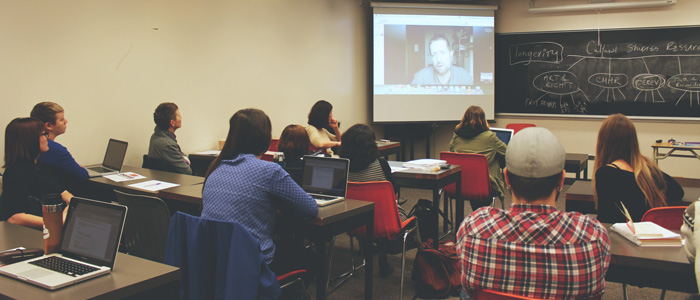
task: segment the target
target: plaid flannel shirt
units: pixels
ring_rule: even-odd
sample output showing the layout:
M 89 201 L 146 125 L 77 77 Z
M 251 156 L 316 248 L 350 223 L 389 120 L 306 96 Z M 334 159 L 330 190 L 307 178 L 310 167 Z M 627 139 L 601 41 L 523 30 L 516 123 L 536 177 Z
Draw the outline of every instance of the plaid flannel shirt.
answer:
M 610 243 L 606 229 L 596 220 L 576 212 L 561 212 L 548 205 L 514 204 L 509 211 L 487 207 L 478 210 L 465 219 L 461 225 L 457 237 L 457 250 L 461 259 L 461 278 L 462 284 L 469 294 L 478 289 L 487 289 L 541 299 L 586 299 L 604 293 L 605 283 L 604 277 L 608 268 L 610 257 Z

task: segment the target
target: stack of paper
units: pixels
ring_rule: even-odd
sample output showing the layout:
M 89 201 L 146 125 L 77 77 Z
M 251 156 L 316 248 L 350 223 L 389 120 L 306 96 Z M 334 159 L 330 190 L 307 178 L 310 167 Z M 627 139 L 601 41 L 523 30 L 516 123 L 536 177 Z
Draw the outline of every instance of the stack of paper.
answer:
M 682 240 L 680 235 L 658 225 L 652 222 L 635 222 L 633 226 L 636 232 L 633 232 L 627 223 L 616 223 L 612 225 L 611 230 L 616 232 L 637 245 L 638 246 L 682 246 Z
M 416 169 L 420 169 L 432 171 L 436 171 L 440 169 L 440 165 L 442 165 L 448 163 L 444 160 L 432 159 L 417 159 L 419 160 L 414 160 L 403 163 L 403 167 Z

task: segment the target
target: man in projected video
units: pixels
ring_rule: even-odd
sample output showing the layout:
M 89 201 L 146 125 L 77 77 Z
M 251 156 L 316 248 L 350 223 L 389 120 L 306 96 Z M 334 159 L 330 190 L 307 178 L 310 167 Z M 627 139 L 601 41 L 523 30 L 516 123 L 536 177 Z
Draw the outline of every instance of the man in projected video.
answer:
M 432 60 L 432 65 L 421 70 L 414 75 L 411 85 L 473 85 L 473 77 L 466 69 L 453 65 L 453 50 L 449 42 L 444 35 L 436 35 L 429 41 L 429 53 Z

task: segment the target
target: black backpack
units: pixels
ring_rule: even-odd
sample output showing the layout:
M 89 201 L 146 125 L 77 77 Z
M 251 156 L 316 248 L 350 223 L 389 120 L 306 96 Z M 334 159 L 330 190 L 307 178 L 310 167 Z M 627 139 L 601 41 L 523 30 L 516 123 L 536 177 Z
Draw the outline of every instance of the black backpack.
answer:
M 432 201 L 424 199 L 420 199 L 416 204 L 411 210 L 408 215 L 410 217 L 415 216 L 417 220 L 418 229 L 421 243 L 427 242 L 431 232 L 435 232 L 438 221 L 438 213 L 433 209 L 433 205 Z

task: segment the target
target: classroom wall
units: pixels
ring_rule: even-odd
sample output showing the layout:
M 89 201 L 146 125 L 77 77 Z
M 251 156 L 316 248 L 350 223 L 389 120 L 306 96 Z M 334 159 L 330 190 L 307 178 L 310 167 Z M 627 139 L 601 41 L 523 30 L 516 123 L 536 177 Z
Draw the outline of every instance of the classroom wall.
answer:
M 126 163 L 140 166 L 142 154 L 147 152 L 148 140 L 153 128 L 152 111 L 159 102 L 174 101 L 182 108 L 183 124 L 177 135 L 184 152 L 188 153 L 215 148 L 219 139 L 225 138 L 228 118 L 239 108 L 256 107 L 265 110 L 272 119 L 274 137 L 289 123 L 305 124 L 308 110 L 317 99 L 327 99 L 335 105 L 334 113 L 345 129 L 357 122 L 370 123 L 370 103 L 367 97 L 367 41 L 363 0 L 176 1 L 172 0 L 76 0 L 72 1 L 0 0 L 0 125 L 4 126 L 14 117 L 27 115 L 36 102 L 48 100 L 58 102 L 67 110 L 68 132 L 56 140 L 68 147 L 79 162 L 86 164 L 101 161 L 108 137 L 128 140 L 129 146 Z M 696 13 L 700 8 L 700 1 L 680 1 L 670 8 L 542 15 L 527 13 L 528 1 L 523 0 L 475 1 L 474 4 L 499 4 L 496 14 L 496 32 L 552 31 L 557 30 L 700 25 Z M 596 133 L 602 120 L 497 116 L 495 126 L 504 127 L 507 123 L 526 122 L 551 129 L 559 138 L 568 152 L 594 153 Z M 644 155 L 651 155 L 650 142 L 673 137 L 680 141 L 700 141 L 700 124 L 668 121 L 635 121 Z M 700 178 L 700 161 L 681 158 L 671 158 L 660 162 L 662 169 L 673 175 Z M 430 141 L 432 158 L 447 149 L 454 123 L 439 125 Z M 561 0 L 536 0 L 535 6 L 561 5 Z M 424 156 L 425 144 L 418 142 L 415 149 L 418 157 Z M 0 134 L 0 151 L 5 148 L 3 130 Z M 584 0 L 568 0 L 566 4 L 588 3 Z M 384 126 L 374 126 L 381 137 Z
M 700 1 L 678 1 L 677 5 L 665 8 L 641 9 L 622 11 L 587 12 L 552 14 L 532 14 L 527 11 L 529 1 L 517 0 L 501 0 L 496 15 L 496 32 L 501 33 L 573 30 L 589 30 L 599 28 L 626 28 L 700 25 L 696 12 L 700 10 Z M 560 140 L 567 152 L 595 154 L 597 133 L 603 118 L 549 118 L 540 116 L 532 117 L 517 117 L 497 115 L 494 127 L 504 127 L 509 123 L 531 123 L 550 129 Z M 700 122 L 676 122 L 672 120 L 656 121 L 634 120 L 637 129 L 641 152 L 648 156 L 652 155 L 651 143 L 655 140 L 674 138 L 679 141 L 700 141 Z M 669 158 L 658 162 L 662 170 L 674 176 L 700 178 L 700 160 L 687 158 Z M 446 150 L 451 137 L 454 125 L 441 125 L 436 132 L 433 157 L 437 156 L 440 150 Z M 558 1 L 552 0 L 535 0 L 535 7 L 542 7 L 573 4 L 584 4 L 590 2 L 579 0 Z M 590 161 L 589 169 L 594 165 Z M 699 66 L 695 73 L 700 72 Z
M 361 0 L 277 0 L 255 1 L 121 0 L 24 1 L 0 0 L 0 124 L 4 128 L 12 118 L 28 115 L 35 103 L 48 100 L 61 104 L 66 110 L 68 131 L 56 140 L 68 147 L 80 164 L 101 163 L 108 138 L 112 137 L 130 142 L 125 164 L 140 165 L 154 127 L 152 113 L 159 102 L 170 101 L 179 104 L 184 126 L 176 134 L 183 151 L 189 153 L 218 147 L 217 140 L 226 138 L 229 117 L 240 108 L 255 107 L 266 111 L 271 118 L 275 137 L 290 123 L 306 124 L 309 108 L 318 99 L 326 99 L 335 105 L 334 115 L 345 125 L 370 122 L 367 96 L 365 19 Z M 4 130 L 0 144 L 4 150 Z

